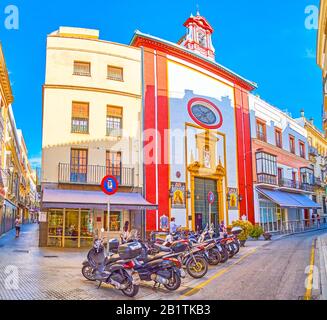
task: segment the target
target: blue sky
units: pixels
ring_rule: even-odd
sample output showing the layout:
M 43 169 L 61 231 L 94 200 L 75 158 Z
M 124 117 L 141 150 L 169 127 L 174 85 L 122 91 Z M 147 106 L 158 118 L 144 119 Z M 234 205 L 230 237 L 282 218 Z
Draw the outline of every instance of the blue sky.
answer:
M 83 1 L 71 0 L 42 1 L 36 0 L 0 0 L 0 40 L 3 46 L 15 98 L 14 109 L 17 126 L 23 130 L 32 162 L 37 164 L 41 151 L 42 86 L 44 82 L 46 36 L 60 26 L 73 26 L 99 29 L 102 39 L 128 44 L 135 29 L 172 41 L 177 42 L 185 32 L 183 23 L 191 13 L 195 14 L 198 3 L 202 15 L 206 17 L 215 30 L 213 39 L 216 50 L 216 61 L 260 85 L 257 92 L 262 98 L 283 110 L 288 110 L 296 118 L 301 108 L 305 108 L 307 117 L 314 117 L 317 125 L 321 126 L 322 90 L 321 72 L 317 66 L 315 58 L 316 46 L 316 30 L 306 30 L 305 25 L 305 8 L 309 5 L 318 5 L 320 0 L 253 0 L 249 1 L 239 0 L 194 0 L 136 1 L 126 0 L 122 1 L 102 0 Z M 18 31 L 4 29 L 4 8 L 12 3 L 19 8 L 20 24 Z

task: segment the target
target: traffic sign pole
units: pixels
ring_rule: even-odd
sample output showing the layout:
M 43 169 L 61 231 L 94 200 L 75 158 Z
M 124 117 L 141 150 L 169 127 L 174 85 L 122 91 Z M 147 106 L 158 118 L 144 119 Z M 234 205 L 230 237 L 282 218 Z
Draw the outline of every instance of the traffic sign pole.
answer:
M 110 198 L 108 195 L 107 211 L 107 215 L 108 219 L 107 226 L 108 230 L 107 235 L 108 239 L 107 240 L 107 255 L 109 255 L 110 251 L 110 247 L 109 249 L 110 243 L 110 209 L 111 211 L 110 204 Z
M 110 200 L 110 196 L 115 194 L 118 190 L 119 185 L 117 179 L 113 176 L 109 175 L 105 177 L 104 177 L 101 183 L 101 187 L 103 192 L 107 195 L 108 195 L 107 208 L 107 219 L 108 217 L 107 226 L 107 238 L 108 236 L 107 243 L 107 252 L 108 256 L 110 252 L 109 246 L 110 248 L 110 215 L 111 207 Z
M 211 206 L 212 206 L 210 202 L 209 204 L 209 220 L 208 218 L 209 224 L 209 230 L 211 226 L 211 210 L 212 212 Z

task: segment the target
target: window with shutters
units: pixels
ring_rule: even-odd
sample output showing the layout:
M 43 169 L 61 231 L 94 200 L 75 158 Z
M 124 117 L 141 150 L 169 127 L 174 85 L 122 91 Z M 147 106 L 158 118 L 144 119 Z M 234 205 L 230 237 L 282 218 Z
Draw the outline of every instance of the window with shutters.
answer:
M 72 133 L 76 133 L 87 134 L 89 133 L 89 105 L 88 103 L 80 102 L 73 102 L 72 109 Z
M 106 167 L 107 175 L 111 175 L 115 177 L 119 183 L 121 183 L 122 169 L 122 156 L 121 152 L 117 152 L 107 151 L 106 154 Z
M 91 76 L 91 64 L 88 62 L 74 61 L 74 70 L 73 74 L 75 75 L 82 76 Z
M 107 108 L 107 112 L 106 127 L 107 136 L 121 137 L 122 135 L 122 127 L 123 113 L 123 109 L 122 107 L 110 106 L 108 104 Z
M 124 81 L 123 78 L 123 68 L 112 66 L 108 66 L 108 70 L 107 71 L 108 73 L 107 78 L 111 80 L 120 81 Z

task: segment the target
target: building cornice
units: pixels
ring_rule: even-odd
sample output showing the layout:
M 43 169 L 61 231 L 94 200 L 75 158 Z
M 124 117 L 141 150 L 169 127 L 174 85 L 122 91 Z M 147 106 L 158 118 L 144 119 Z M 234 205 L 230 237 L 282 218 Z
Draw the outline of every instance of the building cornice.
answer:
M 290 159 L 294 159 L 295 161 L 302 162 L 304 167 L 310 166 L 311 164 L 310 160 L 305 159 L 288 151 L 287 151 L 269 143 L 262 141 L 256 138 L 253 138 L 253 142 L 255 142 L 257 146 L 262 146 L 263 149 L 268 148 L 269 152 L 270 153 L 276 155 L 278 158 L 278 155 L 283 155 L 290 158 Z M 254 154 L 255 153 L 258 151 L 254 150 Z
M 90 87 L 78 86 L 66 85 L 50 84 L 46 84 L 42 87 L 45 89 L 49 89 L 70 90 L 85 91 L 101 93 L 112 94 L 130 97 L 138 99 L 142 99 L 142 95 L 123 91 L 112 90 L 103 88 Z
M 13 96 L 11 86 L 7 69 L 1 43 L 0 44 L 0 84 L 3 91 L 4 95 L 5 102 L 7 106 L 13 102 Z
M 174 43 L 155 37 L 136 31 L 132 40 L 131 43 L 132 46 L 150 48 L 154 50 L 158 50 L 170 55 L 174 56 L 192 63 L 205 69 L 213 73 L 230 81 L 248 91 L 252 91 L 257 88 L 257 84 L 246 79 L 242 77 L 230 70 L 224 67 L 216 62 L 209 60 L 191 51 L 186 48 Z

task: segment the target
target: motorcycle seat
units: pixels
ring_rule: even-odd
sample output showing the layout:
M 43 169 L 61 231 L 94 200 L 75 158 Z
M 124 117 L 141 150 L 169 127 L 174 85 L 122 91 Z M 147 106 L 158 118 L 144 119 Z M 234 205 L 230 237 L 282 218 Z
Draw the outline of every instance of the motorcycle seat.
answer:
M 171 249 L 168 247 L 158 244 L 154 244 L 154 248 L 160 251 L 161 252 L 166 252 L 164 253 L 171 252 Z
M 112 256 L 106 258 L 107 262 L 111 263 L 116 262 L 120 260 L 122 260 L 118 254 L 115 254 L 111 255 Z
M 161 252 L 155 255 L 148 255 L 146 259 L 145 258 L 145 262 L 149 262 L 161 259 L 168 254 L 166 253 L 168 252 Z

